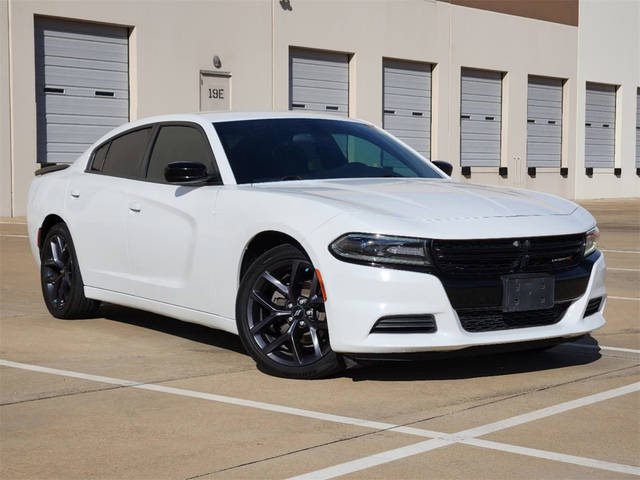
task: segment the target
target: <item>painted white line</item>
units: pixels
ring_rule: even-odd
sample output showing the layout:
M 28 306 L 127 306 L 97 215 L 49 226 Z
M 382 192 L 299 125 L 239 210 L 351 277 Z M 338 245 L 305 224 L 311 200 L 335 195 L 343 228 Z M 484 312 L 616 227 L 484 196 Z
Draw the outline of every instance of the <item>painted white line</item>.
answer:
M 640 350 L 627 348 L 615 347 L 606 346 L 598 345 L 594 345 L 575 343 L 566 343 L 565 346 L 575 347 L 589 349 L 594 349 L 607 350 L 623 352 L 631 353 L 640 354 Z
M 455 443 L 464 443 L 476 437 L 544 418 L 584 406 L 613 398 L 640 390 L 640 381 L 636 383 L 603 392 L 513 417 L 486 425 L 466 430 L 450 435 L 446 435 L 441 438 L 422 442 L 413 445 L 376 454 L 288 479 L 290 480 L 310 480 L 318 478 L 325 479 L 358 471 L 439 448 Z M 582 459 L 583 464 L 588 462 L 592 468 L 600 468 L 604 466 L 592 459 Z M 640 468 L 629 466 L 624 466 L 630 469 L 633 474 L 640 475 Z M 562 461 L 567 460 L 559 453 L 552 460 Z M 509 445 L 510 451 L 514 451 L 520 447 Z M 439 439 L 442 443 L 441 445 L 435 444 Z M 497 445 L 494 443 L 491 448 L 496 449 Z M 575 463 L 574 457 L 570 463 Z M 385 455 L 389 454 L 391 458 Z
M 430 438 L 425 441 L 362 458 L 305 474 L 293 478 L 306 480 L 327 479 L 362 470 L 457 443 L 472 445 L 585 466 L 599 469 L 640 475 L 640 468 L 631 466 L 533 449 L 472 438 L 507 428 L 529 422 L 640 390 L 640 382 L 592 395 L 483 426 L 452 434 L 448 434 L 419 428 L 407 427 L 361 419 L 336 415 L 226 396 L 133 381 L 21 363 L 0 359 L 0 366 L 11 367 L 31 371 L 81 379 L 103 383 L 200 399 L 322 420 L 380 430 L 387 430 Z
M 621 300 L 640 301 L 640 298 L 636 297 L 632 297 L 616 296 L 607 295 L 607 299 Z
M 640 251 L 636 251 L 618 250 L 609 250 L 601 249 L 602 252 L 611 253 L 616 253 L 635 254 L 640 254 Z
M 606 270 L 621 271 L 627 271 L 636 272 L 640 272 L 640 269 L 625 268 L 611 267 L 607 267 Z
M 640 468 L 634 466 L 581 457 L 531 448 L 518 446 L 474 438 L 460 442 L 464 444 L 479 447 L 517 454 L 567 463 L 593 468 L 615 472 L 636 475 L 640 475 Z
M 77 372 L 21 363 L 0 359 L 0 366 L 6 366 L 26 370 L 105 383 L 170 394 L 213 401 L 240 406 L 305 417 L 320 420 L 363 427 L 378 430 L 393 430 L 397 432 L 431 438 L 441 437 L 442 433 L 416 428 L 399 426 L 392 424 L 324 413 L 273 404 L 226 396 L 170 387 L 154 384 L 149 384 L 121 379 L 87 374 Z
M 25 238 L 29 238 L 29 236 L 28 235 L 10 234 L 0 234 L 0 237 L 14 237 Z
M 27 223 L 25 222 L 14 222 L 8 221 L 10 222 L 4 221 L 0 221 L 0 224 L 20 225 L 27 225 Z
M 465 439 L 473 437 L 483 436 L 501 430 L 514 427 L 519 425 L 562 413 L 581 407 L 589 405 L 635 392 L 640 391 L 640 381 L 635 383 L 562 403 L 505 419 L 500 421 L 458 432 L 455 436 Z
M 439 439 L 433 439 L 387 451 L 329 467 L 293 477 L 288 480 L 324 480 L 370 468 L 401 459 L 453 444 L 456 442 Z
M 140 383 L 127 380 L 81 373 L 79 372 L 69 371 L 40 366 L 9 361 L 8 360 L 0 359 L 0 366 L 4 366 L 43 373 L 82 379 L 92 381 L 130 387 L 141 384 Z

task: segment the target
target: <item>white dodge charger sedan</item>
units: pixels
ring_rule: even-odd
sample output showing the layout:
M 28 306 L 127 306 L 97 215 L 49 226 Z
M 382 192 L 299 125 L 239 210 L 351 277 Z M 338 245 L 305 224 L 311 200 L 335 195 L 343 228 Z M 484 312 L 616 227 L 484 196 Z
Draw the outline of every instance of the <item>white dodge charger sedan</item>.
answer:
M 409 358 L 419 352 L 494 346 L 525 348 L 546 346 L 585 334 L 603 325 L 605 263 L 597 248 L 598 230 L 593 217 L 577 204 L 545 193 L 460 183 L 449 178 L 450 164 L 427 161 L 411 148 L 375 126 L 361 121 L 291 113 L 208 113 L 154 117 L 126 124 L 105 135 L 71 165 L 51 165 L 39 169 L 29 192 L 28 225 L 32 252 L 40 265 L 43 296 L 50 313 L 59 319 L 92 315 L 103 301 L 146 310 L 238 334 L 259 368 L 270 374 L 299 378 L 321 377 L 341 370 L 347 358 Z

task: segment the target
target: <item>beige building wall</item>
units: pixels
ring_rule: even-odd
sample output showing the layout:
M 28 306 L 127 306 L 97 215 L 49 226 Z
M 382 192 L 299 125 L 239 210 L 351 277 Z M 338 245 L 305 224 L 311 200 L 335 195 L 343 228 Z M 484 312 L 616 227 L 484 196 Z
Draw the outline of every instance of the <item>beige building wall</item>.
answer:
M 275 9 L 275 86 L 276 108 L 282 110 L 288 108 L 288 66 L 290 46 L 330 50 L 352 54 L 350 92 L 352 108 L 350 115 L 382 125 L 382 61 L 384 57 L 434 63 L 436 67 L 433 73 L 433 106 L 432 159 L 448 161 L 455 165 L 454 176 L 460 178 L 460 78 L 462 66 L 507 72 L 503 87 L 503 135 L 502 166 L 507 166 L 509 171 L 507 178 L 498 177 L 497 168 L 472 168 L 471 182 L 535 188 L 568 197 L 574 194 L 572 178 L 561 178 L 558 169 L 539 169 L 535 180 L 526 174 L 527 83 L 529 74 L 551 76 L 570 80 L 565 90 L 567 100 L 564 115 L 567 126 L 563 165 L 573 168 L 576 144 L 567 140 L 575 136 L 575 93 L 577 34 L 576 27 L 432 1 L 401 2 L 350 2 L 332 3 L 329 9 L 324 2 L 292 2 L 292 10 Z
M 13 155 L 14 163 L 14 215 L 25 215 L 28 188 L 36 168 L 36 123 L 34 45 L 34 15 L 43 15 L 126 26 L 132 29 L 130 45 L 131 119 L 158 114 L 197 111 L 199 107 L 199 70 L 213 70 L 212 59 L 215 54 L 222 59 L 222 70 L 232 71 L 233 98 L 231 107 L 235 110 L 272 110 L 271 59 L 271 3 L 267 1 L 161 2 L 149 1 L 116 2 L 99 0 L 83 1 L 17 1 L 11 0 L 11 37 L 13 53 L 11 67 L 13 82 L 12 96 L 14 103 L 12 129 L 14 133 Z M 2 199 L 2 208 L 6 208 L 6 201 Z M 2 127 L 3 136 L 7 129 Z
M 232 110 L 287 110 L 289 102 L 289 47 L 302 47 L 350 53 L 350 115 L 382 124 L 382 62 L 385 57 L 433 63 L 432 124 L 432 159 L 449 161 L 455 165 L 454 176 L 460 179 L 460 75 L 462 66 L 506 72 L 503 84 L 503 131 L 502 166 L 508 167 L 508 178 L 499 177 L 496 168 L 474 168 L 468 181 L 539 189 L 571 198 L 638 194 L 635 171 L 627 137 L 635 130 L 634 105 L 629 99 L 638 83 L 637 50 L 622 47 L 633 25 L 624 26 L 622 38 L 614 37 L 615 51 L 601 46 L 597 53 L 606 57 L 605 69 L 597 62 L 582 60 L 579 80 L 577 47 L 598 42 L 598 27 L 587 21 L 582 27 L 487 11 L 434 0 L 343 1 L 291 0 L 287 3 L 278 0 L 142 1 L 116 2 L 105 0 L 67 1 L 53 0 L 0 0 L 0 37 L 3 41 L 0 56 L 0 210 L 3 214 L 24 215 L 29 184 L 36 168 L 36 124 L 34 46 L 34 16 L 41 15 L 126 26 L 130 28 L 130 119 L 157 114 L 199 110 L 199 70 L 215 70 L 211 62 L 215 54 L 223 61 L 220 71 L 231 72 Z M 575 127 L 584 123 L 584 76 L 593 81 L 624 82 L 625 108 L 620 110 L 624 127 L 620 161 L 624 163 L 622 181 L 607 178 L 606 183 L 588 182 L 583 178 L 584 131 Z M 526 110 L 528 74 L 565 78 L 563 166 L 569 167 L 569 176 L 563 179 L 557 169 L 539 169 L 535 179 L 526 173 Z M 620 63 L 632 63 L 635 54 L 635 73 L 630 75 Z M 637 39 L 637 3 L 629 2 L 628 13 L 636 13 L 635 35 Z M 615 31 L 616 15 L 608 13 L 611 32 Z M 10 200 L 10 179 L 14 182 L 13 204 Z M 597 5 L 584 10 L 600 15 Z M 10 126 L 8 122 L 10 98 L 13 104 Z M 7 61 L 8 40 L 11 44 L 11 62 Z M 7 141 L 12 131 L 13 143 Z
M 640 85 L 640 1 L 618 0 L 580 0 L 578 66 L 577 153 L 577 162 L 580 167 L 576 173 L 576 198 L 611 197 L 640 197 L 640 176 L 636 175 L 635 157 L 637 92 Z M 616 103 L 616 120 L 615 167 L 622 167 L 622 176 L 616 177 L 611 169 L 595 169 L 592 177 L 586 176 L 584 169 L 585 146 L 585 110 L 586 82 L 594 82 L 618 85 Z
M 8 10 L 9 6 L 7 0 L 0 0 L 0 216 L 10 216 L 12 211 L 11 207 L 12 203 L 11 182 L 12 184 L 11 165 L 10 103 L 9 72 L 9 35 Z
M 463 66 L 505 72 L 503 83 L 502 153 L 501 166 L 508 167 L 508 176 L 502 179 L 495 168 L 472 169 L 471 181 L 475 183 L 505 185 L 537 189 L 570 198 L 574 195 L 571 177 L 561 177 L 558 168 L 539 169 L 535 178 L 528 177 L 526 162 L 527 126 L 527 91 L 529 75 L 548 76 L 568 80 L 563 92 L 566 102 L 563 112 L 563 123 L 569 127 L 565 133 L 567 147 L 575 134 L 575 92 L 577 33 L 576 27 L 451 5 L 452 40 L 449 85 L 451 95 L 448 102 L 451 112 L 448 143 L 449 147 L 448 158 L 459 168 L 460 156 L 460 71 Z M 574 146 L 563 150 L 562 164 L 573 170 L 575 155 Z

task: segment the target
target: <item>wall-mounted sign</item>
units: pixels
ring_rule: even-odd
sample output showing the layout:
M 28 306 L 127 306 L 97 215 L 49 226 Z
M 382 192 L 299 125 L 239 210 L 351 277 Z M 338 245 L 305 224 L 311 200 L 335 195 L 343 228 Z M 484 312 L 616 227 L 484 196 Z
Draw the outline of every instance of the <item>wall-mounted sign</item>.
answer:
M 220 72 L 210 72 L 200 71 L 200 111 L 227 111 L 231 109 L 231 74 Z

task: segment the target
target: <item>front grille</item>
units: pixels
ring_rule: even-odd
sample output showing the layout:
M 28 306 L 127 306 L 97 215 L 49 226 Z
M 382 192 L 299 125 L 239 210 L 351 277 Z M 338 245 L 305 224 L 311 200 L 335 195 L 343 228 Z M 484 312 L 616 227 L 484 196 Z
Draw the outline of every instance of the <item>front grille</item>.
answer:
M 584 235 L 575 235 L 544 237 L 476 240 L 432 240 L 432 256 L 435 265 L 442 274 L 449 277 L 494 277 L 506 274 L 526 272 L 537 273 L 556 273 L 569 270 L 577 266 L 583 258 L 584 246 Z
M 412 315 L 410 316 L 396 316 L 380 318 L 373 327 L 370 333 L 432 333 L 436 332 L 436 323 L 433 315 Z
M 500 308 L 490 309 L 458 309 L 457 311 L 462 327 L 469 332 L 484 332 L 513 329 L 551 325 L 557 323 L 563 316 L 572 302 L 562 302 L 554 305 L 551 309 L 516 312 L 502 312 Z
M 598 298 L 590 299 L 588 303 L 585 312 L 584 317 L 586 317 L 594 314 L 598 312 L 600 308 L 602 297 L 596 297 Z

